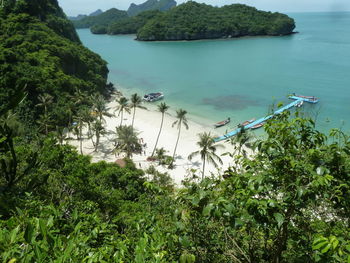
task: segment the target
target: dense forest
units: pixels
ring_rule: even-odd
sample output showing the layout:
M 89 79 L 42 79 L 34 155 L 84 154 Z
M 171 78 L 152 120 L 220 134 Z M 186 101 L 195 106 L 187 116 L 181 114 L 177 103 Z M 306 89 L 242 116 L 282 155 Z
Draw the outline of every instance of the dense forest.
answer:
M 89 28 L 95 26 L 106 26 L 113 22 L 120 20 L 124 18 L 128 17 L 128 15 L 126 11 L 119 10 L 115 8 L 112 8 L 96 16 L 88 16 L 83 18 L 79 20 L 74 20 L 72 21 L 75 28 Z
M 149 0 L 139 5 L 131 4 L 128 10 L 124 11 L 112 8 L 104 12 L 83 17 L 80 19 L 71 19 L 75 28 L 90 28 L 93 34 L 107 34 L 109 26 L 120 21 L 128 27 L 128 28 L 121 30 L 124 31 L 130 31 L 129 27 L 135 28 L 139 26 L 140 22 L 140 18 L 135 20 L 132 18 L 142 12 L 147 11 L 164 11 L 168 10 L 173 7 L 176 6 L 176 2 L 173 0 Z M 146 14 L 140 17 L 143 19 L 150 16 Z
M 133 3 L 130 6 L 127 11 L 128 15 L 131 17 L 136 15 L 142 12 L 146 11 L 155 10 L 162 11 L 166 11 L 176 6 L 177 5 L 176 1 L 172 0 L 147 0 L 147 1 L 141 4 L 137 5 Z
M 151 11 L 145 11 L 135 16 L 131 17 L 115 22 L 111 24 L 107 27 L 93 27 L 91 28 L 91 32 L 96 34 L 97 33 L 101 33 L 103 32 L 111 35 L 122 34 L 136 34 L 137 31 L 141 28 L 151 19 L 159 15 L 161 11 L 155 10 Z M 100 31 L 98 32 L 98 28 Z
M 62 130 L 65 126 L 80 138 L 83 125 L 90 126 L 96 135 L 103 130 L 103 118 L 106 113 L 105 103 L 113 87 L 106 84 L 107 70 L 106 63 L 97 55 L 82 46 L 74 30 L 55 0 L 13 0 L 4 2 L 4 7 L 0 7 L 0 196 L 0 260 L 7 263 L 22 262 L 178 262 L 183 263 L 208 262 L 350 262 L 350 137 L 337 128 L 326 135 L 316 130 L 313 120 L 302 118 L 297 111 L 293 117 L 288 111 L 278 115 L 264 126 L 266 134 L 264 139 L 253 140 L 249 132 L 243 129 L 232 141 L 227 153 L 232 159 L 233 165 L 222 174 L 203 178 L 195 171 L 184 181 L 182 186 L 175 187 L 169 177 L 153 168 L 145 171 L 137 169 L 131 159 L 125 158 L 123 165 L 103 162 L 92 163 L 90 157 L 78 153 L 77 149 L 65 143 Z M 121 96 L 119 111 L 124 112 L 127 100 Z M 245 151 L 246 147 L 256 150 L 254 158 L 249 157 Z M 134 108 L 139 99 L 135 95 Z
M 295 24 L 293 19 L 284 14 L 259 11 L 255 8 L 240 4 L 227 5 L 219 8 L 204 4 L 200 4 L 193 1 L 189 1 L 170 10 L 148 21 L 137 33 L 137 39 L 149 41 L 156 40 L 187 40 L 206 39 L 264 35 L 284 35 L 292 33 L 295 27 Z

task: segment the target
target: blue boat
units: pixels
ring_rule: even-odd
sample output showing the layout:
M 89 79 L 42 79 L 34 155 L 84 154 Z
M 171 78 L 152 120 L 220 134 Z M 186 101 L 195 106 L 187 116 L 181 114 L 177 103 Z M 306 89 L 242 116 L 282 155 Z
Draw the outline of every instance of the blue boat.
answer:
M 289 96 L 289 99 L 291 99 L 305 101 L 310 103 L 314 103 L 314 104 L 318 102 L 320 100 L 317 97 L 311 96 L 296 95 L 294 92 L 293 95 Z

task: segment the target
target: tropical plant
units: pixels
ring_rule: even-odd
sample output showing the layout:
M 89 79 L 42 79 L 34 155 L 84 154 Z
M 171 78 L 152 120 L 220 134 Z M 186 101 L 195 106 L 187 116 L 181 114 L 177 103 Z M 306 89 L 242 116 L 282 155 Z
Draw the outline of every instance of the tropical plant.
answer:
M 224 147 L 221 145 L 215 145 L 213 138 L 210 133 L 205 132 L 199 134 L 199 140 L 197 143 L 198 147 L 201 149 L 192 153 L 188 156 L 188 159 L 191 160 L 197 155 L 201 155 L 200 156 L 203 162 L 202 171 L 202 180 L 203 180 L 205 172 L 205 166 L 206 162 L 213 164 L 216 167 L 218 167 L 217 161 L 221 164 L 223 164 L 222 160 L 221 159 L 216 153 L 217 148 L 220 147 Z
M 176 111 L 176 117 L 177 119 L 172 125 L 173 128 L 176 124 L 178 130 L 178 134 L 174 150 L 172 158 L 174 158 L 173 159 L 170 166 L 173 166 L 173 163 L 175 159 L 175 156 L 177 148 L 180 135 L 182 126 L 183 124 L 187 130 L 188 128 L 188 122 L 186 117 L 187 111 L 183 110 L 184 109 L 180 109 Z
M 74 119 L 76 124 L 75 126 L 77 133 L 78 131 L 77 136 L 79 141 L 80 149 L 80 153 L 83 154 L 82 146 L 83 138 L 83 129 L 85 125 L 84 118 L 84 112 L 87 110 L 83 108 L 81 109 L 80 109 Z
M 93 103 L 93 114 L 97 114 L 96 115 L 99 119 L 100 122 L 105 121 L 104 117 L 110 117 L 113 115 L 109 113 L 109 109 L 110 110 L 106 105 L 106 102 L 102 95 L 98 94 L 94 94 L 96 95 L 91 96 L 91 100 Z
M 157 108 L 160 113 L 161 111 L 162 117 L 160 127 L 156 141 L 154 148 L 152 152 L 152 155 L 150 156 L 153 156 L 156 150 L 156 149 L 161 132 L 163 125 L 164 120 L 164 116 L 165 112 L 169 109 L 169 107 L 166 103 L 162 102 L 163 103 L 159 104 Z
M 136 108 L 146 109 L 147 108 L 141 105 L 142 103 L 142 98 L 136 93 L 134 94 L 132 94 L 130 101 L 131 102 L 130 104 L 131 108 L 133 108 L 132 126 L 131 124 L 132 128 L 134 125 L 134 120 L 135 116 Z
M 132 157 L 133 152 L 134 153 L 139 153 L 142 151 L 142 147 L 140 143 L 139 142 L 138 134 L 134 129 L 132 126 L 120 126 L 116 127 L 116 134 L 117 136 L 115 142 L 115 151 L 118 151 L 125 152 L 128 158 Z
M 42 107 L 44 110 L 44 115 L 47 115 L 49 106 L 53 103 L 53 97 L 50 95 L 46 93 L 43 94 L 38 96 L 39 103 L 35 106 L 40 107 Z
M 105 134 L 105 129 L 103 123 L 103 122 L 98 119 L 99 120 L 95 120 L 92 124 L 92 126 L 91 128 L 95 135 L 96 141 L 95 140 L 94 145 L 95 151 L 97 151 L 100 141 L 100 139 L 101 135 Z
M 128 103 L 128 99 L 124 97 L 121 97 L 117 99 L 117 104 L 116 111 L 118 111 L 118 117 L 120 114 L 120 125 L 118 126 L 122 126 L 123 119 L 123 115 L 124 111 L 130 113 L 130 107 Z

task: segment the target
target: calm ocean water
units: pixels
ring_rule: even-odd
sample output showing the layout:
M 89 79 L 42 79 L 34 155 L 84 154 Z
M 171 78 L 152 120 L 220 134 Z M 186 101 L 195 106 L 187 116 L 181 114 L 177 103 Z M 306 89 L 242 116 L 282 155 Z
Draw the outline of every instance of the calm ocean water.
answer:
M 161 91 L 165 93 L 166 101 L 173 109 L 184 108 L 190 113 L 192 118 L 203 123 L 211 124 L 231 116 L 231 128 L 240 122 L 255 117 L 261 117 L 268 113 L 272 105 L 281 102 L 288 103 L 287 95 L 294 92 L 300 94 L 320 97 L 320 102 L 316 105 L 305 105 L 303 109 L 309 116 L 316 117 L 319 129 L 326 131 L 333 127 L 340 127 L 349 133 L 350 129 L 350 12 L 343 13 L 294 13 L 289 15 L 296 20 L 298 34 L 282 37 L 268 37 L 246 38 L 231 40 L 211 40 L 188 42 L 139 42 L 134 40 L 134 36 L 128 35 L 120 36 L 94 35 L 88 30 L 77 30 L 85 46 L 99 54 L 108 62 L 110 71 L 109 80 L 122 87 L 127 94 L 134 92 L 142 94 L 154 91 Z

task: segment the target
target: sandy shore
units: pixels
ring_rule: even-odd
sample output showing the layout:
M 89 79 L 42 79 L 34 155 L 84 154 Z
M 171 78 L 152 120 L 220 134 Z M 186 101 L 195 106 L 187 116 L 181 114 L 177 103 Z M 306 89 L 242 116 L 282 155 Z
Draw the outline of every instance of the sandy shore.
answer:
M 136 165 L 144 170 L 153 164 L 159 172 L 167 172 L 176 184 L 181 184 L 181 182 L 186 176 L 191 175 L 195 170 L 198 176 L 201 176 L 202 161 L 200 157 L 196 157 L 189 161 L 188 156 L 193 152 L 199 150 L 197 143 L 199 139 L 198 134 L 205 132 L 210 132 L 213 136 L 222 135 L 213 127 L 202 125 L 191 120 L 190 116 L 187 116 L 189 129 L 182 128 L 175 158 L 175 168 L 170 170 L 165 167 L 157 165 L 157 162 L 150 162 L 146 160 L 152 153 L 159 130 L 161 119 L 161 113 L 156 110 L 159 103 L 143 103 L 147 109 L 143 109 L 137 108 L 134 123 L 134 127 L 146 145 L 145 152 L 140 155 L 135 154 L 132 158 Z M 97 162 L 103 160 L 109 162 L 114 162 L 124 156 L 116 156 L 113 152 L 116 127 L 120 124 L 120 119 L 115 112 L 117 104 L 114 100 L 108 104 L 109 111 L 115 117 L 105 117 L 107 134 L 102 137 L 98 151 L 96 153 L 90 139 L 84 139 L 83 144 L 83 153 L 92 156 L 92 160 Z M 162 147 L 167 151 L 166 155 L 172 155 L 173 153 L 178 133 L 176 126 L 172 127 L 172 125 L 176 120 L 175 116 L 165 113 L 163 128 L 158 142 L 157 149 Z M 219 175 L 232 164 L 232 158 L 228 156 L 221 156 L 223 164 L 216 168 L 212 165 L 207 163 L 206 166 L 205 176 L 213 175 Z M 228 143 L 221 142 L 222 147 L 218 148 L 217 153 L 219 156 L 227 152 L 233 152 L 233 146 Z M 123 125 L 131 125 L 132 119 L 132 114 L 124 113 Z M 79 141 L 71 139 L 70 143 L 78 148 L 79 146 Z

